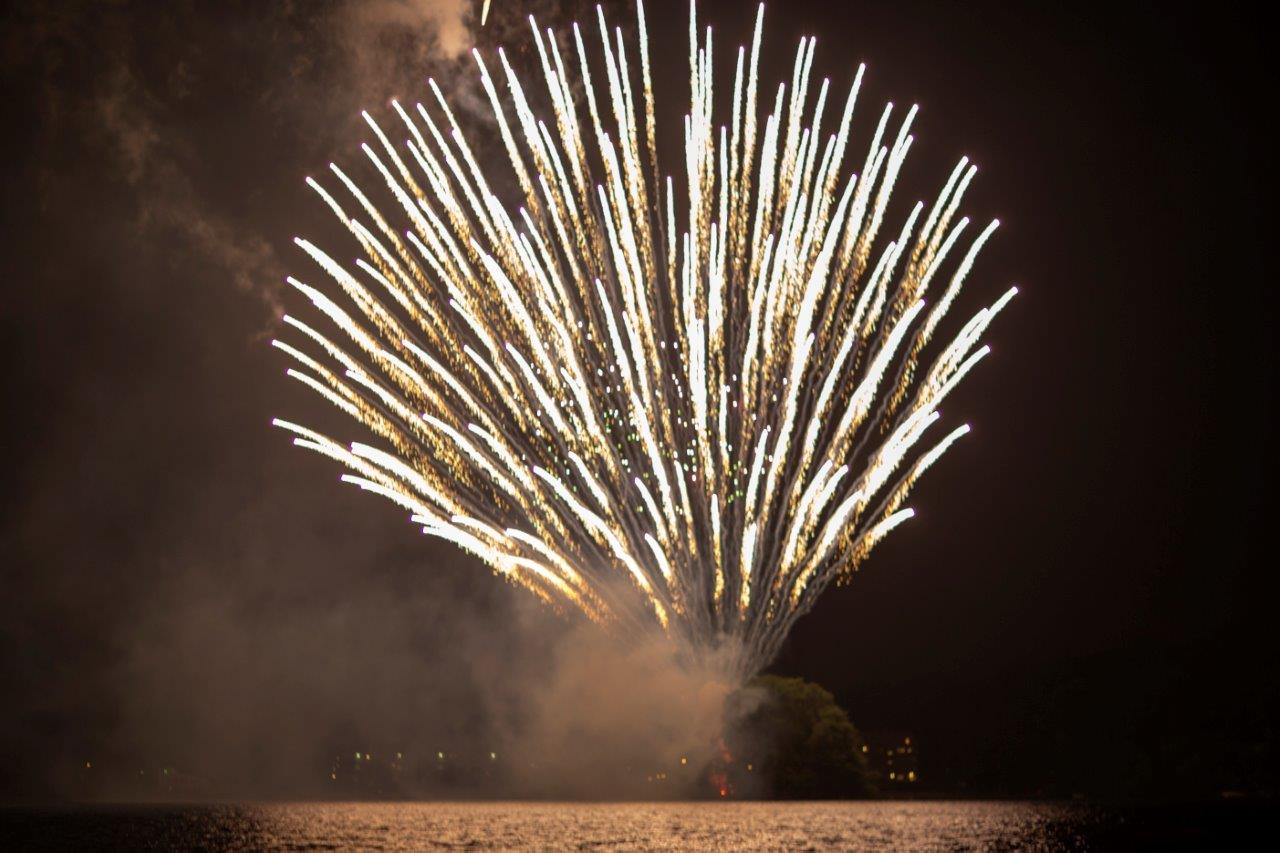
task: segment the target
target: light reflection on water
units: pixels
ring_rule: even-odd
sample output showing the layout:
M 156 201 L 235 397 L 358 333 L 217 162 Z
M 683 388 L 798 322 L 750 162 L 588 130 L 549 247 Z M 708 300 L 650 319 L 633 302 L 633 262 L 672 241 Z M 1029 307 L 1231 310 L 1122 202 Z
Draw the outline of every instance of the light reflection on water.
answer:
M 1191 812 L 1169 808 L 1115 809 L 1075 803 L 939 801 L 801 803 L 751 802 L 644 803 L 286 803 L 189 806 L 87 806 L 45 809 L 0 809 L 0 847 L 19 850 L 40 847 L 86 849 L 419 849 L 437 847 L 568 849 L 897 849 L 924 850 L 989 849 L 1087 849 L 1100 846 L 1179 842 L 1211 841 L 1223 837 L 1211 827 L 1228 819 L 1218 806 Z

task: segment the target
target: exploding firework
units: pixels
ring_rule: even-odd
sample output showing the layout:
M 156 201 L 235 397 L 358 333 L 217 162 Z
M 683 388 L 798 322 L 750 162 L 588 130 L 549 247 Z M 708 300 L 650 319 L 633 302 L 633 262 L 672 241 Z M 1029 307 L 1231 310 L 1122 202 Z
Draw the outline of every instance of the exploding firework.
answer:
M 838 114 L 828 115 L 829 83 L 811 84 L 815 39 L 801 39 L 790 79 L 760 105 L 758 68 L 764 9 L 759 7 L 751 46 L 737 51 L 728 123 L 713 121 L 712 37 L 689 15 L 691 109 L 685 117 L 682 172 L 661 172 L 644 9 L 637 3 L 638 53 L 597 12 L 602 51 L 594 68 L 579 27 L 564 44 L 529 21 L 547 92 L 535 105 L 501 49 L 496 52 L 506 96 L 481 53 L 473 54 L 512 173 L 487 175 L 434 80 L 431 107 L 393 105 L 406 137 L 399 146 L 366 114 L 378 145 L 363 148 L 394 199 L 399 227 L 336 165 L 331 171 L 350 199 L 343 203 L 313 179 L 308 181 L 360 244 L 365 255 L 349 270 L 306 239 L 296 242 L 339 287 L 341 298 L 291 278 L 340 336 L 286 316 L 302 343 L 274 342 L 298 363 L 287 372 L 372 431 L 382 444 L 344 444 L 292 422 L 276 420 L 301 445 L 347 466 L 345 480 L 403 506 L 427 534 L 451 541 L 558 609 L 580 613 L 626 637 L 665 633 L 695 662 L 715 657 L 731 676 L 748 675 L 773 658 L 788 631 L 832 580 L 845 580 L 883 537 L 913 514 L 903 503 L 914 483 L 969 427 L 930 438 L 940 404 L 988 350 L 979 339 L 1016 289 L 972 317 L 947 344 L 930 343 L 996 221 L 957 250 L 969 223 L 956 212 L 976 169 L 962 158 L 932 205 L 917 204 L 891 241 L 877 244 L 889 197 L 911 144 L 912 108 L 893 132 L 891 103 L 881 113 L 860 171 L 845 168 L 861 67 Z M 514 176 L 523 206 L 501 201 L 492 186 Z

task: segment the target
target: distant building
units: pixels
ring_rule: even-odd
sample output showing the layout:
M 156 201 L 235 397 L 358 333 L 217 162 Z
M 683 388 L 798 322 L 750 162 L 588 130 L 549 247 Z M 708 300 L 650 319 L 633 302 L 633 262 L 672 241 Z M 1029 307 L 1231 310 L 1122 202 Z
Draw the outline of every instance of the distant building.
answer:
M 903 790 L 914 787 L 920 781 L 917 743 L 909 734 L 898 732 L 873 732 L 865 734 L 862 749 L 867 759 L 868 768 L 874 773 L 881 791 Z
M 216 796 L 220 793 L 210 779 L 181 770 L 172 765 L 155 766 L 139 765 L 143 762 L 118 758 L 99 760 L 87 759 L 72 766 L 63 778 L 67 779 L 66 791 L 73 799 L 91 801 L 105 798 L 129 800 L 161 800 L 182 801 Z
M 502 786 L 507 769 L 496 751 L 458 751 L 445 748 L 411 755 L 400 751 L 371 751 L 352 749 L 333 755 L 327 768 L 328 786 L 335 796 L 356 798 L 390 798 L 431 795 L 489 795 Z
M 391 795 L 399 793 L 403 787 L 405 762 L 403 753 L 395 752 L 374 754 L 366 751 L 354 751 L 335 755 L 330 768 L 329 779 L 336 791 L 349 795 L 365 796 L 370 795 Z

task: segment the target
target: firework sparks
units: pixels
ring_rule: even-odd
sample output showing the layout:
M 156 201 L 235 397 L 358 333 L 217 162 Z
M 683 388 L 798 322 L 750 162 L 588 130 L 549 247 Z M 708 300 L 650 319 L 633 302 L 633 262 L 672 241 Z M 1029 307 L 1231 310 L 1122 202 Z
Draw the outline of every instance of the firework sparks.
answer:
M 684 160 L 677 176 L 660 171 L 645 16 L 638 4 L 638 52 L 598 14 L 604 80 L 593 77 L 583 32 L 573 26 L 573 55 L 530 19 L 550 112 L 541 118 L 501 49 L 496 53 L 509 101 L 480 53 L 473 54 L 523 200 L 515 210 L 498 198 L 435 82 L 430 106 L 393 107 L 406 139 L 398 147 L 366 113 L 378 146 L 363 146 L 400 213 L 385 214 L 340 168 L 330 168 L 350 200 L 342 203 L 317 181 L 307 181 L 359 242 L 365 255 L 349 270 L 306 239 L 296 241 L 338 287 L 340 299 L 290 278 L 326 319 L 329 332 L 287 316 L 300 341 L 274 343 L 297 362 L 288 372 L 376 434 L 382 445 L 344 444 L 290 421 L 276 420 L 298 443 L 348 467 L 344 480 L 403 506 L 427 534 L 449 540 L 558 609 L 576 611 L 619 632 L 663 631 L 696 658 L 715 652 L 740 676 L 773 658 L 790 627 L 831 581 L 845 579 L 886 534 L 913 515 L 903 505 L 914 483 L 969 427 L 935 437 L 940 404 L 988 350 L 979 340 L 1017 288 L 973 316 L 947 344 L 930 343 L 996 222 L 974 236 L 958 263 L 946 263 L 970 224 L 956 213 L 976 168 L 962 158 L 929 210 L 918 203 L 892 241 L 877 243 L 892 188 L 911 145 L 912 108 L 892 132 L 893 105 L 882 111 L 860 170 L 845 168 L 862 67 L 835 117 L 826 115 L 831 86 L 810 81 L 815 39 L 801 40 L 790 80 L 759 104 L 760 6 L 750 47 L 737 50 L 729 123 L 712 120 L 712 34 L 689 15 L 691 109 L 684 119 Z

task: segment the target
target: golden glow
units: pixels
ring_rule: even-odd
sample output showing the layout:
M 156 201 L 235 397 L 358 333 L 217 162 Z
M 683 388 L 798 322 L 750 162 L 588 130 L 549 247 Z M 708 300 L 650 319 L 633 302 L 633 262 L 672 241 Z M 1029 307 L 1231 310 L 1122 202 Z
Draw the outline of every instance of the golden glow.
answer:
M 295 362 L 287 373 L 366 427 L 378 442 L 344 444 L 291 422 L 275 420 L 296 442 L 351 469 L 342 479 L 404 507 L 425 533 L 451 541 L 554 607 L 624 631 L 652 629 L 679 639 L 695 656 L 729 642 L 732 669 L 747 674 L 772 657 L 792 624 L 831 581 L 845 579 L 885 535 L 914 514 L 902 505 L 919 476 L 968 430 L 967 424 L 920 448 L 950 390 L 989 352 L 980 337 L 1017 288 L 972 317 L 948 344 L 929 344 L 996 223 L 981 231 L 955 263 L 945 263 L 969 224 L 955 215 L 976 168 L 962 158 L 932 205 L 918 204 L 887 245 L 876 244 L 891 192 L 912 142 L 913 106 L 894 132 L 886 106 L 860 165 L 848 155 L 863 69 L 858 67 L 838 115 L 825 112 L 836 86 L 811 80 L 815 40 L 802 39 L 790 78 L 760 103 L 758 69 L 764 12 L 760 8 L 750 49 L 738 49 L 729 115 L 713 117 L 711 33 L 690 16 L 690 94 L 682 158 L 673 175 L 660 170 L 646 21 L 639 5 L 637 47 L 597 16 L 600 56 L 589 59 L 588 34 L 576 25 L 568 41 L 530 24 L 551 109 L 537 113 L 505 54 L 474 56 L 521 198 L 499 198 L 435 81 L 427 105 L 393 105 L 400 143 L 365 113 L 376 143 L 362 148 L 385 187 L 382 208 L 336 165 L 330 171 L 350 199 L 341 203 L 316 180 L 307 180 L 364 251 L 351 270 L 305 239 L 296 243 L 335 284 L 332 296 L 295 278 L 288 279 L 327 320 L 328 332 L 287 316 L 302 340 L 274 344 Z

